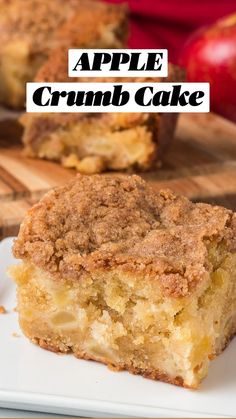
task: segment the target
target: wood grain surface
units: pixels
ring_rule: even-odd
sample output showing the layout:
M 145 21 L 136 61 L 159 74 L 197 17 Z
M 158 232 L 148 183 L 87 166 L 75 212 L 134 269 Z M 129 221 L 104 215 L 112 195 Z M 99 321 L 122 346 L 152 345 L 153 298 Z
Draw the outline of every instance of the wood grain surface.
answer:
M 179 119 L 174 140 L 166 156 L 161 169 L 141 175 L 157 189 L 168 187 L 178 193 L 183 194 L 195 201 L 201 201 L 219 204 L 236 211 L 236 125 L 214 114 L 182 114 Z M 4 132 L 4 125 L 0 125 L 0 238 L 17 234 L 19 225 L 28 209 L 43 196 L 46 191 L 63 184 L 76 174 L 73 170 L 62 168 L 59 164 L 45 161 L 26 158 L 23 154 L 19 139 L 15 140 Z

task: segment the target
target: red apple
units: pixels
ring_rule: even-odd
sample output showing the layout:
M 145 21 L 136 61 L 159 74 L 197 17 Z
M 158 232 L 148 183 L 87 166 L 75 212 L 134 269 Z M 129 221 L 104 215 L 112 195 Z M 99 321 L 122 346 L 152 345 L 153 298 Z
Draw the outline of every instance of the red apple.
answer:
M 210 27 L 199 30 L 194 34 L 190 38 L 184 47 L 180 59 L 180 64 L 187 69 L 187 81 L 210 82 L 210 96 L 211 100 L 210 105 L 212 110 L 236 122 L 236 13 L 220 20 Z

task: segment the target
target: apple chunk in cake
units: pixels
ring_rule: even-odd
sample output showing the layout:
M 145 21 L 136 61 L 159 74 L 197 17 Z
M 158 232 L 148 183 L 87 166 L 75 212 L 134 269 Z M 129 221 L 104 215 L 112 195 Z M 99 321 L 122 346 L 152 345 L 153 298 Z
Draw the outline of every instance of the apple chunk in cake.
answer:
M 11 274 L 17 283 L 18 307 L 21 328 L 27 337 L 44 348 L 59 352 L 73 352 L 76 357 L 95 360 L 147 377 L 189 387 L 196 388 L 207 373 L 210 360 L 222 351 L 236 332 L 236 215 L 224 208 L 205 204 L 196 204 L 167 190 L 156 192 L 137 176 L 78 176 L 67 185 L 49 193 L 31 209 L 22 224 L 13 248 L 14 255 L 22 260 L 22 264 L 11 268 Z
M 116 114 L 75 114 L 26 114 L 21 119 L 25 129 L 23 139 L 25 146 L 25 154 L 30 157 L 47 159 L 61 162 L 64 167 L 73 168 L 83 174 L 89 174 L 100 173 L 107 170 L 113 170 L 117 171 L 135 169 L 143 171 L 152 168 L 159 164 L 162 153 L 173 136 L 177 115 L 173 114 L 163 115 L 143 113 L 127 114 L 120 113 Z

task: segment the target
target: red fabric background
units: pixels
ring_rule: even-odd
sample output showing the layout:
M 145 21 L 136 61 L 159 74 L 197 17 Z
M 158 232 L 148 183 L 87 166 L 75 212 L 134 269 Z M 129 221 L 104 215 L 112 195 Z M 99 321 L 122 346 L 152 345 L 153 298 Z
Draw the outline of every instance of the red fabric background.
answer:
M 190 34 L 198 28 L 212 23 L 219 18 L 231 13 L 236 12 L 236 0 L 128 0 L 125 2 L 129 4 L 131 21 L 129 45 L 130 48 L 167 48 L 169 52 L 169 60 L 175 63 L 178 62 L 179 51 Z M 124 3 L 124 0 L 103 0 L 112 3 Z

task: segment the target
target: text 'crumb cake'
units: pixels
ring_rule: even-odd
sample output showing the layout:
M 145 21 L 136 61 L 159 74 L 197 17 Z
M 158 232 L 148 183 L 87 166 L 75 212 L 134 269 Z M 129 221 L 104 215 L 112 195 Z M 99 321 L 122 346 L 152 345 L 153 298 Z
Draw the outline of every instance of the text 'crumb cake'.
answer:
M 19 235 L 14 244 L 13 252 L 16 257 L 22 260 L 22 264 L 10 269 L 17 284 L 18 308 L 21 328 L 27 337 L 44 348 L 58 352 L 73 352 L 76 357 L 100 361 L 117 369 L 125 369 L 136 374 L 192 388 L 196 388 L 207 373 L 210 360 L 222 351 L 236 332 L 236 217 L 230 210 L 206 204 L 194 203 L 167 190 L 156 192 L 137 176 L 78 176 L 67 185 L 49 193 L 30 210 L 21 226 Z
M 122 48 L 126 43 L 128 18 L 126 4 L 117 5 L 109 4 L 93 0 L 0 0 L 0 31 L 1 35 L 0 56 L 0 103 L 13 108 L 23 108 L 25 100 L 25 82 L 34 80 L 35 74 L 55 49 L 62 47 L 67 48 L 71 47 L 86 48 Z

